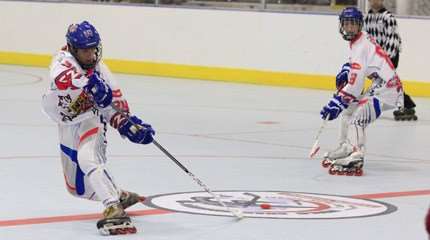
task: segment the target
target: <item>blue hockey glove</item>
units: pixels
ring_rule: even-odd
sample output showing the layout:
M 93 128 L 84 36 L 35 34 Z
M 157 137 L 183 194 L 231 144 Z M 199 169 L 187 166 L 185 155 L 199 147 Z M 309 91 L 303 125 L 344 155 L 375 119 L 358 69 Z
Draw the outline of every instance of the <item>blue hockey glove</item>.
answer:
M 153 140 L 153 135 L 155 135 L 155 131 L 152 129 L 151 125 L 145 123 L 137 117 L 135 116 L 131 116 L 121 124 L 118 128 L 119 133 L 123 136 L 127 137 L 131 142 L 141 144 L 148 144 L 152 142 Z
M 336 89 L 339 90 L 343 88 L 347 83 L 348 81 L 348 77 L 351 67 L 350 63 L 345 63 L 342 67 L 341 71 L 337 74 L 336 79 Z
M 112 103 L 112 90 L 99 75 L 96 71 L 89 78 L 89 80 L 86 86 L 84 86 L 84 90 L 91 94 L 94 100 L 98 107 L 104 108 L 108 106 Z
M 337 118 L 342 111 L 348 107 L 348 104 L 342 101 L 342 100 L 341 96 L 337 95 L 335 95 L 329 102 L 326 106 L 324 106 L 320 113 L 322 119 L 332 120 Z

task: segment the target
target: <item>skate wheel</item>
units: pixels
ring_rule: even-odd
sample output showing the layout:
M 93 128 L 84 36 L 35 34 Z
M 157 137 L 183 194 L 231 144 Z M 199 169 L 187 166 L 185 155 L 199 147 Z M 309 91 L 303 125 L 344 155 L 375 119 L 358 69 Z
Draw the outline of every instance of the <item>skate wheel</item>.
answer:
M 331 164 L 331 162 L 330 161 L 325 159 L 325 160 L 322 161 L 322 165 L 324 168 L 328 168 Z
M 118 235 L 135 234 L 137 231 L 138 230 L 134 227 L 130 228 L 123 228 L 113 229 L 109 231 L 110 233 L 110 235 Z
M 417 121 L 418 119 L 417 115 L 416 117 L 415 115 L 413 118 L 413 121 Z
M 364 172 L 363 171 L 362 169 L 357 169 L 355 172 L 355 176 L 362 176 Z
M 341 176 L 346 174 L 346 172 L 344 171 L 337 171 L 337 175 Z
M 349 176 L 353 176 L 354 175 L 354 171 L 346 171 L 346 175 Z
M 329 174 L 332 175 L 336 175 L 336 171 L 337 172 L 334 168 L 330 168 L 329 170 Z

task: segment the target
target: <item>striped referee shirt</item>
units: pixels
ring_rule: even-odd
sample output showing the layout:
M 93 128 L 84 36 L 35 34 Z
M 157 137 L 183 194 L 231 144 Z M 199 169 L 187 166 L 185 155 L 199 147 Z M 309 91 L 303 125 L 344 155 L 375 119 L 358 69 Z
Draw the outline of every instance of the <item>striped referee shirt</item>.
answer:
M 390 58 L 394 58 L 401 50 L 401 39 L 399 33 L 398 34 L 397 22 L 393 14 L 386 9 L 387 8 L 383 8 L 376 12 L 371 9 L 365 17 L 364 21 L 365 25 L 364 27 L 365 31 L 375 38 L 376 42 L 386 51 Z

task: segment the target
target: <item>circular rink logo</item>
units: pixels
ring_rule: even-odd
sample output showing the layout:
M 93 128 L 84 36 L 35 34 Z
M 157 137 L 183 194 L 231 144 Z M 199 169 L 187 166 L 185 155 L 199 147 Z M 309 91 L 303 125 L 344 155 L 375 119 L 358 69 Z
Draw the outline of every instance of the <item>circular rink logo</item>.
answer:
M 245 217 L 254 218 L 298 219 L 333 219 L 350 218 L 367 217 L 388 214 L 398 210 L 395 206 L 390 204 L 378 201 L 343 196 L 309 193 L 290 192 L 280 191 L 214 191 L 225 205 L 232 209 L 240 209 L 243 213 Z M 150 207 L 159 208 L 175 212 L 219 216 L 233 216 L 216 199 L 206 192 L 185 192 L 181 193 L 176 193 L 157 195 L 148 197 L 146 203 Z

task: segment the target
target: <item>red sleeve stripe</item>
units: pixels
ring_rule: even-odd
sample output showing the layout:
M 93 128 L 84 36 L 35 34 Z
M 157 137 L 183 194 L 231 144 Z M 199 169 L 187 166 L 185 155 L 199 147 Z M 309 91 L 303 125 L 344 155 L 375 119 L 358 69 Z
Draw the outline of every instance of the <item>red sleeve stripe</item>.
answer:
M 120 100 L 118 101 L 114 101 L 113 103 L 115 108 L 125 112 L 129 112 L 129 108 L 128 103 L 126 100 Z
M 352 69 L 361 70 L 361 65 L 359 63 L 355 63 L 355 62 L 351 64 L 351 67 Z
M 364 98 L 360 100 L 359 100 L 358 104 L 361 105 L 363 105 L 367 103 L 368 102 L 368 98 Z
M 125 120 L 126 122 L 126 117 L 122 115 L 123 114 L 116 112 L 118 113 L 116 113 L 112 116 L 110 120 L 110 124 L 113 128 L 117 129 Z
M 356 97 L 349 93 L 342 90 L 339 93 L 340 96 L 342 96 L 342 99 L 347 103 L 349 103 L 353 101 L 356 101 Z
M 113 90 L 112 93 L 113 97 L 121 97 L 122 95 L 121 90 L 119 89 L 115 89 L 117 90 Z

